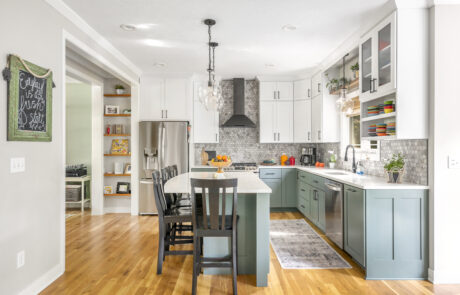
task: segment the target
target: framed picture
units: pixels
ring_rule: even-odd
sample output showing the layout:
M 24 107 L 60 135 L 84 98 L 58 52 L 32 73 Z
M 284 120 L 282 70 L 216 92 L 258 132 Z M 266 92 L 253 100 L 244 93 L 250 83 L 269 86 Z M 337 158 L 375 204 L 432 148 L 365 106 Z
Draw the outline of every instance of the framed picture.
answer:
M 114 154 L 122 155 L 126 155 L 128 154 L 129 144 L 129 140 L 127 139 L 113 139 L 112 142 L 111 153 Z
M 125 165 L 124 174 L 131 174 L 131 163 L 130 165 L 129 163 Z
M 3 72 L 4 79 L 7 81 L 8 110 L 7 141 L 43 141 L 48 142 L 52 141 L 52 94 L 53 90 L 52 71 L 38 66 L 15 55 L 9 55 L 7 68 Z
M 119 194 L 126 194 L 130 193 L 130 183 L 128 182 L 117 182 L 117 191 L 115 191 Z
M 113 194 L 113 187 L 111 186 L 104 186 L 104 194 Z
M 119 114 L 119 106 L 109 105 L 105 105 L 105 114 Z

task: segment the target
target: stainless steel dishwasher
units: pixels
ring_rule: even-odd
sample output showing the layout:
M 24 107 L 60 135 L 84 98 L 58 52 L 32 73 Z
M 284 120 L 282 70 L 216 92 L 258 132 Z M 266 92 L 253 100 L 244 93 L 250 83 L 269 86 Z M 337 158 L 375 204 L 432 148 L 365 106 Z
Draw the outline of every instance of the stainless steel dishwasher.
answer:
M 344 184 L 327 179 L 325 182 L 326 190 L 325 208 L 326 212 L 326 228 L 325 232 L 327 237 L 331 240 L 339 247 L 343 250 L 343 185 Z

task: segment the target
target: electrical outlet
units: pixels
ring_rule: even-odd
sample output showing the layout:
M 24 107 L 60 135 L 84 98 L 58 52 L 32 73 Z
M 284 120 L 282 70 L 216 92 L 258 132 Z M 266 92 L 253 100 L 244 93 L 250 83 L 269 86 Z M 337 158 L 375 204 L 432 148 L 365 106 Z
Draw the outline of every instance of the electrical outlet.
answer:
M 448 168 L 451 169 L 460 169 L 460 159 L 456 157 L 450 156 L 448 158 Z
M 20 268 L 24 266 L 25 262 L 25 251 L 23 250 L 17 253 L 17 268 Z
M 11 158 L 10 161 L 10 173 L 17 173 L 24 172 L 25 170 L 25 158 L 23 157 L 19 157 L 21 158 Z

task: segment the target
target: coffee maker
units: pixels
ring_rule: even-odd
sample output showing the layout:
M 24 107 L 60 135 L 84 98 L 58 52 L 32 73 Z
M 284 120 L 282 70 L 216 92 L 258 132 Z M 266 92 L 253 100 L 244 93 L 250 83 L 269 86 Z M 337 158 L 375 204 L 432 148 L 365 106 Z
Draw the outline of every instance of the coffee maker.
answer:
M 317 148 L 311 147 L 307 147 L 302 149 L 300 161 L 300 162 L 302 166 L 314 166 L 317 160 L 316 149 Z

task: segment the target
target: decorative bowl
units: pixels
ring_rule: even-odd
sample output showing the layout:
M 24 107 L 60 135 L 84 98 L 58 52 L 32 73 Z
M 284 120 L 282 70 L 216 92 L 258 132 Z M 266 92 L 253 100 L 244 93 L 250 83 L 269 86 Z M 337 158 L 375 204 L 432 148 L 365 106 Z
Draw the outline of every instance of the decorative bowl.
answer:
M 208 161 L 208 163 L 210 166 L 217 167 L 218 169 L 217 173 L 222 173 L 224 172 L 222 168 L 231 166 L 232 162 L 231 161 L 223 162 Z

